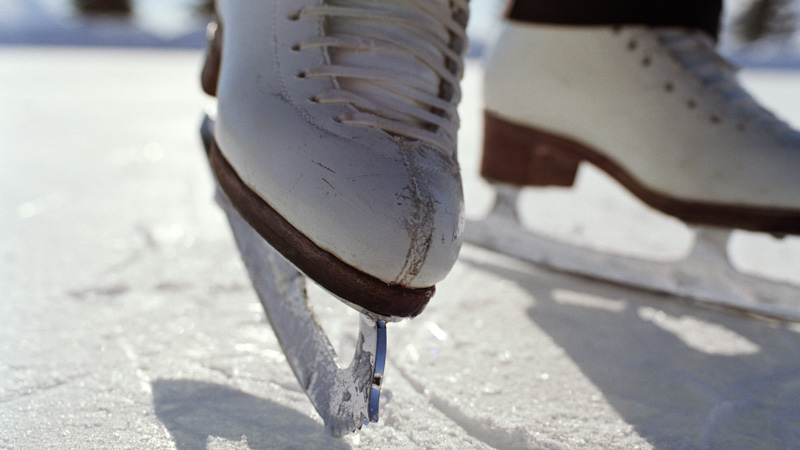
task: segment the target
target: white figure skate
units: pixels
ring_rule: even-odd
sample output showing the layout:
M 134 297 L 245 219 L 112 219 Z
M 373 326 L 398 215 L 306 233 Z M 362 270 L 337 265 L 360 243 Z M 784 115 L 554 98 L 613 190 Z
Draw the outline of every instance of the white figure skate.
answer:
M 456 155 L 457 109 L 468 10 L 466 1 L 392 0 L 294 0 L 254 2 L 217 0 L 217 11 L 225 34 L 211 26 L 212 38 L 202 78 L 205 91 L 218 97 L 217 110 L 204 121 L 203 138 L 219 189 L 217 199 L 226 212 L 245 263 L 274 330 L 297 377 L 328 428 L 336 436 L 378 419 L 378 405 L 385 353 L 386 323 L 419 315 L 433 294 L 435 284 L 447 275 L 458 255 L 463 227 L 463 197 Z M 308 309 L 302 273 L 363 315 L 355 358 L 349 367 L 341 369 L 337 356 Z
M 711 39 L 701 33 L 678 29 L 657 29 L 642 27 L 579 27 L 530 24 L 508 21 L 485 70 L 485 136 L 482 175 L 497 186 L 496 208 L 485 221 L 467 225 L 466 241 L 569 272 L 783 318 L 800 320 L 800 287 L 742 274 L 731 266 L 725 250 L 732 228 L 777 234 L 800 234 L 800 135 L 763 108 L 739 86 L 734 69 L 716 54 Z M 517 219 L 517 194 L 521 186 L 573 186 L 579 163 L 586 161 L 605 171 L 646 204 L 696 227 L 695 247 L 685 260 L 668 263 L 642 260 L 570 245 L 524 230 Z

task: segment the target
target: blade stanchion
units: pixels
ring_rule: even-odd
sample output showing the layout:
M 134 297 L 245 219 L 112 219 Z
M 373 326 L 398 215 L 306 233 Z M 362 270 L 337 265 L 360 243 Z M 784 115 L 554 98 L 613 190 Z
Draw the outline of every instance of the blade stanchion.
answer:
M 215 198 L 226 214 L 242 258 L 276 336 L 296 377 L 330 432 L 338 436 L 360 429 L 362 425 L 378 420 L 378 407 L 386 354 L 386 323 L 362 314 L 357 345 L 352 362 L 347 368 L 342 365 L 326 334 L 316 321 L 307 301 L 306 277 L 266 242 L 237 212 L 218 187 Z M 213 131 L 213 114 L 205 118 L 201 132 L 204 143 L 210 142 Z

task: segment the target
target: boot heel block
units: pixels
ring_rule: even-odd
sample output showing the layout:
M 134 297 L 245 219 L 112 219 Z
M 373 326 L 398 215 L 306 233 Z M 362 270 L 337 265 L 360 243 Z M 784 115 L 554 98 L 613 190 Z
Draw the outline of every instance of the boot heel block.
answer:
M 562 139 L 544 132 L 505 121 L 487 111 L 484 115 L 484 144 L 481 175 L 491 181 L 523 186 L 556 186 L 569 187 L 573 185 L 579 163 L 583 158 L 570 149 L 568 143 Z
M 204 92 L 211 96 L 216 96 L 221 60 L 221 54 L 222 26 L 214 22 L 210 22 L 207 27 L 207 42 L 206 55 L 201 74 L 201 86 Z

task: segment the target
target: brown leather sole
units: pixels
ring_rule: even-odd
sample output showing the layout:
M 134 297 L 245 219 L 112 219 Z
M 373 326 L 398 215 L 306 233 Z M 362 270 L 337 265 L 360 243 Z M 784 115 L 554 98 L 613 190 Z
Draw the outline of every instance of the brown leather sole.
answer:
M 487 180 L 522 186 L 573 186 L 579 162 L 587 161 L 607 172 L 641 200 L 661 212 L 674 216 L 687 223 L 708 225 L 778 234 L 800 234 L 800 211 L 774 208 L 760 208 L 683 200 L 656 192 L 644 186 L 615 162 L 596 151 L 576 141 L 529 127 L 512 123 L 486 112 L 483 156 L 481 174 Z
M 209 150 L 209 157 L 213 172 L 218 183 L 228 200 L 245 220 L 276 250 L 306 275 L 330 292 L 357 306 L 384 317 L 413 317 L 421 313 L 435 292 L 435 287 L 419 288 L 409 288 L 398 285 L 391 285 L 349 266 L 330 253 L 320 248 L 294 227 L 246 185 L 238 176 L 219 150 L 216 142 L 212 140 Z

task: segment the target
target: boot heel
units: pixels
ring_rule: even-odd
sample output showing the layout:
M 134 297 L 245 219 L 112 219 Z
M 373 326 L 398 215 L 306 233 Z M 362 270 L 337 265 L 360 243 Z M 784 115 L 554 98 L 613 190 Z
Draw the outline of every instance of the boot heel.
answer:
M 578 166 L 582 158 L 574 152 L 557 137 L 541 131 L 510 123 L 486 112 L 484 118 L 485 122 L 484 142 L 481 175 L 489 181 L 505 183 L 521 186 L 559 186 L 568 187 L 573 186 Z
M 206 33 L 207 35 L 207 43 L 206 56 L 201 75 L 201 85 L 203 90 L 209 95 L 216 96 L 221 60 L 221 50 L 222 30 L 221 26 L 213 22 L 208 25 Z

